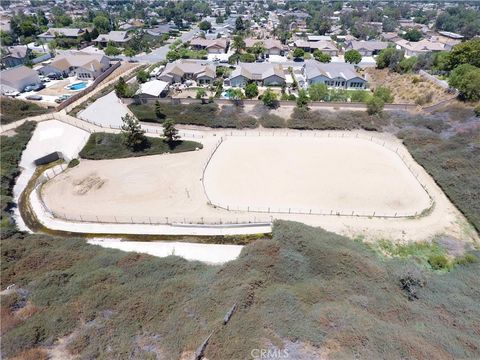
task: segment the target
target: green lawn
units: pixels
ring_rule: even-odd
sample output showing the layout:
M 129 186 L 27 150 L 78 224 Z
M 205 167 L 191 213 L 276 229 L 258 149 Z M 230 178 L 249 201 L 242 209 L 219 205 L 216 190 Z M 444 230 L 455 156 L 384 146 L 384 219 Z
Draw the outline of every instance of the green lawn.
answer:
M 181 140 L 176 142 L 171 146 L 162 138 L 158 138 L 148 137 L 148 146 L 139 151 L 134 151 L 126 147 L 123 143 L 123 139 L 121 134 L 100 133 L 93 133 L 90 137 L 86 144 L 79 154 L 81 158 L 96 160 L 125 158 L 160 154 L 165 153 L 177 153 L 189 151 L 193 151 L 197 148 L 201 149 L 203 145 L 197 142 L 191 141 L 185 141 Z

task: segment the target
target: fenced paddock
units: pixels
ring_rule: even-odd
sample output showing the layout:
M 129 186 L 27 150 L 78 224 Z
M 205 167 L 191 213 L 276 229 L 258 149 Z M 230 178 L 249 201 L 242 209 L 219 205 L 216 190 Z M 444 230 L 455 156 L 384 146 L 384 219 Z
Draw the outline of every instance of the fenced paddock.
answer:
M 224 210 L 261 213 L 379 217 L 414 217 L 430 209 L 433 202 L 425 186 L 418 179 L 418 175 L 406 161 L 405 155 L 399 152 L 398 147 L 392 148 L 385 142 L 367 134 L 340 132 L 288 132 L 275 136 L 268 136 L 263 132 L 257 132 L 258 136 L 252 136 L 255 132 L 233 132 L 221 144 L 210 160 L 204 175 L 204 188 L 210 203 Z
M 363 132 L 308 131 L 224 131 L 215 136 L 203 138 L 204 150 L 186 153 L 157 155 L 139 158 L 95 161 L 83 160 L 77 167 L 70 169 L 54 169 L 44 175 L 36 190 L 45 212 L 56 218 L 77 223 L 198 225 L 223 226 L 230 224 L 270 224 L 274 219 L 295 216 L 319 217 L 390 218 L 409 218 L 424 214 L 433 207 L 433 200 L 412 164 L 407 151 L 400 145 Z

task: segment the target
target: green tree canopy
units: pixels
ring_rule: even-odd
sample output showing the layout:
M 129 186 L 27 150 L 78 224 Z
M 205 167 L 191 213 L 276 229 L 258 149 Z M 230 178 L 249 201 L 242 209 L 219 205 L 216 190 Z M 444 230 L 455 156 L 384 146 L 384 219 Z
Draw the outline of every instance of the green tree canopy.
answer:
M 328 90 L 327 86 L 323 83 L 316 83 L 309 86 L 308 89 L 309 96 L 312 101 L 318 101 L 325 100 L 328 94 Z
M 462 64 L 454 69 L 451 74 L 449 80 L 449 85 L 457 89 L 460 93 L 461 98 L 470 101 L 476 101 L 480 100 L 480 68 L 469 64 Z
M 212 26 L 210 22 L 208 21 L 203 21 L 199 23 L 199 29 L 203 31 L 207 31 L 211 29 Z
M 361 54 L 356 50 L 351 49 L 351 50 L 346 51 L 344 57 L 345 61 L 351 64 L 357 64 L 361 62 L 362 58 Z
M 262 98 L 263 104 L 268 107 L 270 108 L 274 108 L 278 106 L 277 94 L 275 94 L 270 88 L 266 88 L 268 89 L 263 93 Z
M 141 129 L 141 125 L 135 117 L 129 114 L 122 117 L 122 122 L 121 131 L 125 145 L 134 151 L 138 151 L 142 149 L 147 143 L 147 139 L 145 135 L 145 130 Z
M 374 91 L 374 96 L 378 97 L 384 101 L 384 103 L 393 103 L 394 99 L 394 97 L 390 89 L 386 87 L 380 86 Z
M 315 49 L 313 53 L 313 57 L 318 61 L 323 63 L 327 63 L 331 62 L 331 56 L 328 54 L 323 52 L 318 49 Z
M 307 107 L 309 100 L 308 94 L 306 90 L 302 89 L 298 91 L 298 96 L 296 100 L 297 107 L 300 108 L 307 108 Z
M 245 87 L 245 96 L 250 99 L 253 98 L 257 97 L 259 93 L 257 84 L 254 82 L 250 82 L 252 83 L 248 83 Z
M 171 144 L 178 140 L 181 137 L 178 135 L 178 131 L 175 127 L 175 123 L 171 119 L 167 120 L 163 123 L 163 132 L 167 142 Z
M 299 48 L 295 48 L 292 55 L 293 55 L 294 58 L 299 59 L 299 58 L 303 58 L 305 53 L 303 49 Z

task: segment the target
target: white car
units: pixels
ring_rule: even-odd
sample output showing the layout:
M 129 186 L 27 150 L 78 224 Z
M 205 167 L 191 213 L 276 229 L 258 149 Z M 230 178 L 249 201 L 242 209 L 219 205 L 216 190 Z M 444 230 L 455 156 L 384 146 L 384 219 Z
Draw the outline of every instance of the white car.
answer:
M 10 91 L 6 91 L 2 93 L 4 94 L 2 95 L 12 97 L 16 97 L 20 95 L 20 92 L 16 91 L 12 91 L 14 90 Z

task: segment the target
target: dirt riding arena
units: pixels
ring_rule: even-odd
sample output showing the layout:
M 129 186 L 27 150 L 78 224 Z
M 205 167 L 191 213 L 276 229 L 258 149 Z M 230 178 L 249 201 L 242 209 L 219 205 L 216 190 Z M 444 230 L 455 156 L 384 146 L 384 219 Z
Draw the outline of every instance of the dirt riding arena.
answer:
M 72 221 L 152 223 L 225 223 L 270 221 L 276 218 L 299 221 L 351 236 L 363 236 L 367 238 L 388 238 L 396 240 L 422 240 L 441 233 L 464 237 L 465 220 L 420 166 L 416 164 L 401 143 L 392 136 L 362 132 L 240 132 L 220 131 L 201 140 L 205 148 L 200 151 L 125 159 L 95 161 L 83 160 L 77 167 L 70 169 L 48 181 L 40 192 L 46 207 L 57 217 Z

